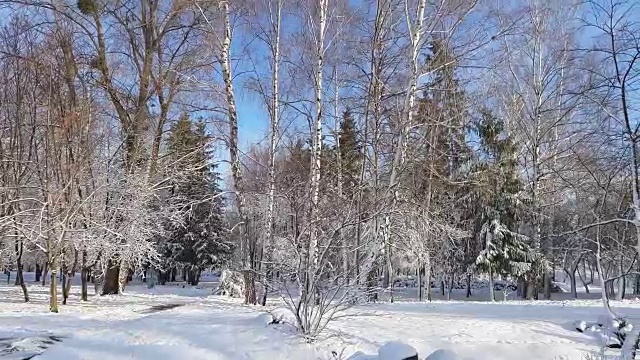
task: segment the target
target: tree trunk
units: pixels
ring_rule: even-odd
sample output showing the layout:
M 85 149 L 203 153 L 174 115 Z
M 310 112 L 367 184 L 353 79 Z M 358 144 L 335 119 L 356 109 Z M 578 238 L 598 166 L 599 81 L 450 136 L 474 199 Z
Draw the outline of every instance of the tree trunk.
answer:
M 571 288 L 571 293 L 574 299 L 577 299 L 577 285 L 575 269 L 574 271 L 569 273 Z
M 469 272 L 466 277 L 466 297 L 469 298 L 470 298 L 472 294 L 471 289 L 471 275 Z
M 537 294 L 538 290 L 536 285 L 535 282 L 536 282 L 538 278 L 534 278 L 527 281 L 526 282 L 527 285 L 526 290 L 526 299 L 529 300 L 533 300 L 537 298 Z
M 395 277 L 393 267 L 391 249 L 391 245 L 389 242 L 388 250 L 387 248 L 386 255 L 387 271 L 388 273 L 390 285 L 389 286 L 390 298 L 390 302 L 393 303 L 394 301 L 394 291 Z
M 25 302 L 29 302 L 29 297 L 27 288 L 24 281 L 24 277 L 22 268 L 23 266 L 20 259 L 17 262 L 17 275 L 16 277 L 18 281 L 18 283 L 21 287 L 23 294 Z
M 275 42 L 272 48 L 272 93 L 270 117 L 270 122 L 271 128 L 270 135 L 268 179 L 269 188 L 267 212 L 266 233 L 263 260 L 264 258 L 263 268 L 265 269 L 264 278 L 264 289 L 261 304 L 265 307 L 270 282 L 272 277 L 273 257 L 273 239 L 274 221 L 275 201 L 276 183 L 275 160 L 277 149 L 277 142 L 279 138 L 279 106 L 280 104 L 279 89 L 280 33 L 282 0 L 277 0 L 276 18 L 271 17 L 274 30 Z
M 41 266 L 37 263 L 36 262 L 35 280 L 36 284 L 38 282 L 40 282 L 42 274 L 42 270 Z
M 52 263 L 51 277 L 50 288 L 50 312 L 57 313 L 58 313 L 58 309 L 57 288 L 57 270 L 55 266 L 55 263 Z
M 192 266 L 188 273 L 188 284 L 194 286 L 198 285 L 199 281 L 200 274 L 200 270 L 196 267 Z
M 257 300 L 256 298 L 255 279 L 253 271 L 249 270 L 245 270 L 243 273 L 244 277 L 245 287 L 245 304 L 256 304 Z M 246 289 L 246 287 L 253 287 L 250 289 Z
M 63 269 L 61 269 L 61 276 L 62 276 L 61 280 L 61 284 L 63 299 L 62 304 L 65 305 L 66 305 L 68 295 L 66 291 L 67 291 L 67 280 L 68 278 L 65 270 Z
M 123 260 L 120 265 L 120 269 L 118 279 L 118 294 L 123 294 L 124 292 L 125 287 L 128 282 L 129 276 L 129 270 L 128 265 Z
M 428 254 L 427 259 L 425 266 L 425 278 L 426 296 L 428 301 L 432 301 L 431 286 L 432 276 L 430 262 L 430 258 Z
M 84 301 L 88 301 L 88 275 L 89 271 L 86 267 L 82 266 L 84 267 L 81 270 L 81 300 Z
M 422 281 L 423 283 L 422 274 L 422 270 L 423 268 L 420 264 L 417 268 L 416 273 L 417 277 L 418 289 L 418 295 L 419 301 L 423 301 L 423 286 Z
M 70 294 L 70 291 L 72 284 L 73 279 L 75 275 L 77 263 L 77 250 L 76 252 L 76 260 L 69 271 L 66 275 L 66 284 L 63 283 L 64 286 L 63 291 L 63 305 L 66 305 L 67 300 Z
M 524 299 L 526 299 L 526 282 L 522 279 L 518 279 L 517 286 L 516 294 L 519 298 Z
M 29 300 L 28 292 L 24 280 L 22 258 L 24 250 L 24 244 L 22 240 L 16 240 L 16 261 L 17 269 L 16 280 L 16 284 L 21 286 L 25 302 L 28 302 Z
M 545 272 L 543 278 L 543 283 L 544 281 L 543 287 L 544 299 L 546 300 L 550 300 L 551 298 L 551 277 L 549 272 Z
M 494 283 L 493 272 L 490 268 L 489 270 L 489 293 L 490 301 L 495 301 L 495 292 Z
M 107 270 L 103 280 L 102 291 L 102 295 L 109 295 L 118 294 L 119 286 L 119 279 L 120 267 L 115 264 L 111 259 L 107 263 Z
M 46 286 L 46 280 L 48 273 L 49 263 L 47 260 L 44 265 L 44 268 L 42 274 L 42 286 Z
M 622 300 L 624 296 L 624 288 L 625 284 L 624 277 L 623 278 L 619 278 L 617 281 L 617 290 L 615 293 L 615 299 L 618 300 Z
M 174 282 L 176 281 L 177 269 L 175 266 L 171 268 L 170 273 L 170 282 Z

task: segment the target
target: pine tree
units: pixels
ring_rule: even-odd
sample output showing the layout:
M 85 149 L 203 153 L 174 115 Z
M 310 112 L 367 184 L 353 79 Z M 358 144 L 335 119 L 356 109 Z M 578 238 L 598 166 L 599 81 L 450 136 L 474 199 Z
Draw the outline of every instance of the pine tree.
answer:
M 233 248 L 225 222 L 221 192 L 218 184 L 219 176 L 216 171 L 216 165 L 213 164 L 204 122 L 194 123 L 184 114 L 171 128 L 167 143 L 170 164 L 171 192 L 170 201 L 179 204 L 186 213 L 180 225 L 170 225 L 171 230 L 167 243 L 167 248 L 175 262 L 188 269 L 188 282 L 193 285 L 197 284 L 202 270 L 225 263 L 232 256 Z

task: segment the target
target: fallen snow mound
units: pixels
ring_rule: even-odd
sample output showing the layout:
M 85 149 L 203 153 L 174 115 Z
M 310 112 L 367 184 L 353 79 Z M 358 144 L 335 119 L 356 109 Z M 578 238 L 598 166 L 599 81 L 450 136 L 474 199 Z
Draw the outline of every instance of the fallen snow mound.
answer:
M 359 351 L 350 356 L 347 360 L 418 360 L 418 354 L 415 348 L 411 346 L 398 341 L 391 341 L 386 343 L 381 347 L 379 348 L 377 356 L 373 355 L 369 355 Z
M 402 360 L 417 359 L 418 354 L 416 350 L 411 346 L 398 341 L 391 341 L 384 344 L 378 351 L 378 356 L 379 360 Z
M 8 360 L 21 359 L 31 359 L 41 354 L 49 347 L 62 340 L 62 339 L 49 333 L 25 331 L 18 330 L 11 332 L 0 332 L 0 358 Z
M 451 350 L 445 349 L 439 349 L 434 352 L 428 356 L 425 360 L 459 360 L 459 358 L 457 354 Z

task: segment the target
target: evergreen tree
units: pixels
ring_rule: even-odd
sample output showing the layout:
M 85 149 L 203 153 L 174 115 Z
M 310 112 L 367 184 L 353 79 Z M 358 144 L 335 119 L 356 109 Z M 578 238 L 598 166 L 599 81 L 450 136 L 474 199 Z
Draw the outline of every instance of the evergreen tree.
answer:
M 350 110 L 348 109 L 344 111 L 340 125 L 339 136 L 340 137 L 339 148 L 342 164 L 342 176 L 345 195 L 351 198 L 354 194 L 358 183 L 361 169 L 362 153 L 362 146 L 357 136 L 357 131 L 355 121 Z
M 493 275 L 510 276 L 520 279 L 529 278 L 542 269 L 546 264 L 541 254 L 530 247 L 526 236 L 517 233 L 518 195 L 522 190 L 522 184 L 517 175 L 516 152 L 517 148 L 510 138 L 505 136 L 503 122 L 487 111 L 483 111 L 481 120 L 477 125 L 477 134 L 480 141 L 479 158 L 475 170 L 477 181 L 476 193 L 479 213 L 477 232 L 478 241 L 485 246 L 477 258 L 476 263 L 480 269 L 489 272 L 490 282 L 491 301 L 495 299 L 493 292 Z
M 200 273 L 203 269 L 221 265 L 231 257 L 233 249 L 225 222 L 222 198 L 218 183 L 220 178 L 216 171 L 216 167 L 212 162 L 205 126 L 202 122 L 195 124 L 184 114 L 171 128 L 167 143 L 169 153 L 171 188 L 170 201 L 180 204 L 186 213 L 181 224 L 170 226 L 171 230 L 167 243 L 167 248 L 175 261 L 188 269 L 188 282 L 194 286 L 198 283 Z

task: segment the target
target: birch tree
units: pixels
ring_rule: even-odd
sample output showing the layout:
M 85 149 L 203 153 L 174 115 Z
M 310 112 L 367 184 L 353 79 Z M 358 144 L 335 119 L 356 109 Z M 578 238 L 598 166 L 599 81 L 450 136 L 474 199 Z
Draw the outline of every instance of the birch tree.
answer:
M 523 29 L 520 34 L 502 36 L 506 60 L 506 84 L 510 89 L 503 98 L 508 114 L 504 114 L 509 131 L 522 149 L 519 157 L 531 206 L 528 223 L 534 249 L 542 249 L 544 254 L 548 257 L 551 244 L 542 242 L 546 225 L 552 221 L 552 216 L 544 215 L 553 210 L 556 193 L 554 175 L 560 171 L 562 156 L 569 150 L 576 139 L 573 112 L 579 99 L 575 94 L 580 91 L 580 84 L 575 75 L 574 59 L 570 51 L 573 45 L 572 35 L 575 31 L 571 4 L 558 4 L 546 1 L 535 1 L 517 10 L 518 14 L 509 14 L 510 19 L 524 13 L 516 27 Z M 531 298 L 538 296 L 538 278 L 532 284 L 521 284 L 521 288 L 526 285 L 522 295 Z M 545 299 L 550 297 L 550 273 L 545 271 L 543 282 Z M 513 20 L 503 20 L 503 25 Z

